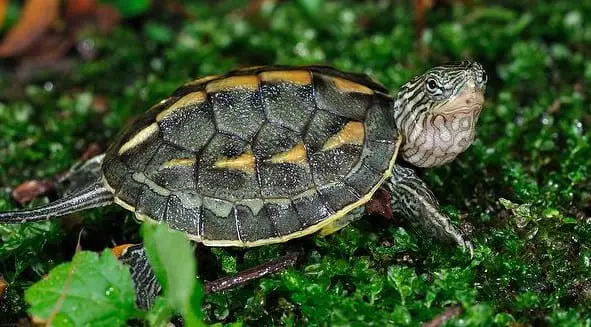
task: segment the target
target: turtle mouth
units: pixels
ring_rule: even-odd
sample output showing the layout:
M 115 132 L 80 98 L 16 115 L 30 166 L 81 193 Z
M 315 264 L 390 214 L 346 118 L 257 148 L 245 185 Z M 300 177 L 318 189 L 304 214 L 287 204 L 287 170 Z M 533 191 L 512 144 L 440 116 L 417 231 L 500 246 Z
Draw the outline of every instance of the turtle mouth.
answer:
M 484 103 L 484 90 L 479 88 L 471 87 L 464 87 L 464 89 L 455 96 L 442 103 L 431 111 L 435 114 L 443 114 L 447 115 L 452 114 L 472 114 L 481 110 Z

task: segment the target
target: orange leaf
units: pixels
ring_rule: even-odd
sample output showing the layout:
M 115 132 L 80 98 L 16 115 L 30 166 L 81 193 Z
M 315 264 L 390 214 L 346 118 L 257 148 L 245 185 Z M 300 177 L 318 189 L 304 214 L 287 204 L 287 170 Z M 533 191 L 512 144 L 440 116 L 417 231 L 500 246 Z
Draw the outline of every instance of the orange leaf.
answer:
M 29 180 L 16 187 L 12 192 L 12 197 L 18 202 L 22 204 L 27 203 L 39 196 L 47 193 L 55 188 L 55 183 L 50 180 Z
M 0 0 L 0 27 L 2 27 L 4 22 L 7 11 L 8 3 L 9 0 Z
M 21 18 L 11 30 L 10 29 L 0 44 L 0 57 L 5 57 L 18 55 L 24 51 L 37 41 L 47 30 L 52 22 L 56 20 L 58 16 L 59 4 L 60 0 L 28 0 L 25 4 L 22 10 Z
M 91 14 L 95 12 L 97 7 L 97 0 L 67 0 L 66 5 L 66 10 L 65 10 L 67 18 L 74 18 Z
M 5 281 L 1 275 L 0 276 L 0 297 L 2 297 L 4 293 L 8 286 L 7 282 Z

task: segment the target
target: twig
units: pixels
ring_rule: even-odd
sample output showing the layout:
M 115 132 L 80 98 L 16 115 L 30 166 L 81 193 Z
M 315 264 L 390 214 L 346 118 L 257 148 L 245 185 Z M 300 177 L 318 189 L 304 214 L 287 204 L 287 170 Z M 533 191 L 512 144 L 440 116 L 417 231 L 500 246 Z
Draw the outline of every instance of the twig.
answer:
M 285 269 L 294 265 L 299 257 L 295 254 L 290 254 L 271 261 L 248 269 L 240 272 L 233 276 L 224 277 L 213 281 L 205 282 L 205 292 L 208 293 L 217 292 L 243 285 L 251 281 L 265 276 Z
M 456 305 L 449 308 L 433 318 L 432 320 L 423 324 L 423 327 L 437 327 L 442 325 L 449 320 L 454 318 L 462 314 L 463 313 L 463 309 L 459 306 Z

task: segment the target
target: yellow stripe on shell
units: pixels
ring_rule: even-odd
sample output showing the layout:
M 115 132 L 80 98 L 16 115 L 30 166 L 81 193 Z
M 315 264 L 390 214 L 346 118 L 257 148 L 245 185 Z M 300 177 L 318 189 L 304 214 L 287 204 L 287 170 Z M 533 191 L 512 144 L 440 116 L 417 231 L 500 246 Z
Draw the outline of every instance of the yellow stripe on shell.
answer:
M 259 74 L 261 81 L 269 82 L 273 83 L 286 82 L 302 85 L 306 85 L 311 84 L 312 80 L 311 72 L 304 70 L 288 70 L 284 71 L 271 71 L 263 72 Z
M 340 147 L 347 144 L 356 145 L 362 145 L 364 141 L 365 132 L 363 123 L 356 121 L 350 121 L 336 134 L 332 136 L 327 140 L 323 146 L 322 150 L 325 151 Z
M 228 169 L 242 171 L 249 174 L 254 174 L 255 170 L 255 159 L 254 155 L 250 152 L 246 152 L 234 158 L 227 158 L 221 159 L 215 162 L 213 166 L 219 169 Z
M 207 93 L 212 93 L 237 89 L 255 90 L 258 89 L 259 83 L 257 76 L 253 75 L 245 75 L 243 76 L 233 76 L 213 81 L 207 84 L 206 89 Z
M 176 111 L 182 108 L 195 105 L 197 106 L 205 102 L 207 98 L 207 94 L 203 91 L 196 91 L 198 92 L 193 92 L 186 95 L 177 100 L 177 101 L 165 109 L 156 116 L 156 121 L 159 122 L 165 119 L 171 114 Z
M 130 150 L 147 141 L 151 137 L 155 134 L 159 132 L 159 128 L 156 123 L 152 123 L 138 132 L 130 139 L 119 148 L 118 154 L 121 155 Z
M 296 145 L 287 151 L 275 154 L 268 161 L 275 164 L 281 163 L 285 163 L 302 164 L 306 163 L 307 154 L 306 149 L 304 145 L 300 143 Z
M 221 77 L 221 75 L 209 75 L 211 76 L 206 76 L 186 83 L 184 86 L 191 86 L 203 84 L 205 83 Z
M 189 167 L 194 165 L 196 161 L 196 159 L 192 158 L 176 158 L 166 162 L 161 165 L 162 168 L 166 168 L 185 167 Z
M 342 91 L 349 93 L 359 93 L 371 95 L 373 94 L 373 90 L 368 87 L 358 83 L 345 79 L 337 77 L 330 77 L 334 84 L 336 88 Z

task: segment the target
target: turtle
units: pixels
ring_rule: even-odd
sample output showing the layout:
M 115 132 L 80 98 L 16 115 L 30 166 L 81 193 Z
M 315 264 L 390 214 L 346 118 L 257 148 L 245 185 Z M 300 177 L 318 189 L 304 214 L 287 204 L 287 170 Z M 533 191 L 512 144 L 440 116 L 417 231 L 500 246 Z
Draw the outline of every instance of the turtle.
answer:
M 259 66 L 234 70 L 225 74 L 205 77 L 187 83 L 142 114 L 125 129 L 105 153 L 90 160 L 81 171 L 90 176 L 89 181 L 60 199 L 35 209 L 0 213 L 0 223 L 23 223 L 59 217 L 79 211 L 115 203 L 132 212 L 140 221 L 165 222 L 171 229 L 181 231 L 190 239 L 208 246 L 250 247 L 283 242 L 317 232 L 328 235 L 363 217 L 365 204 L 379 188 L 389 191 L 393 212 L 438 240 L 455 243 L 473 253 L 472 244 L 441 210 L 434 194 L 415 172 L 417 168 L 435 167 L 450 162 L 469 147 L 475 136 L 475 127 L 483 105 L 487 76 L 482 64 L 469 60 L 436 66 L 411 79 L 394 95 L 368 75 L 343 71 L 327 66 Z

